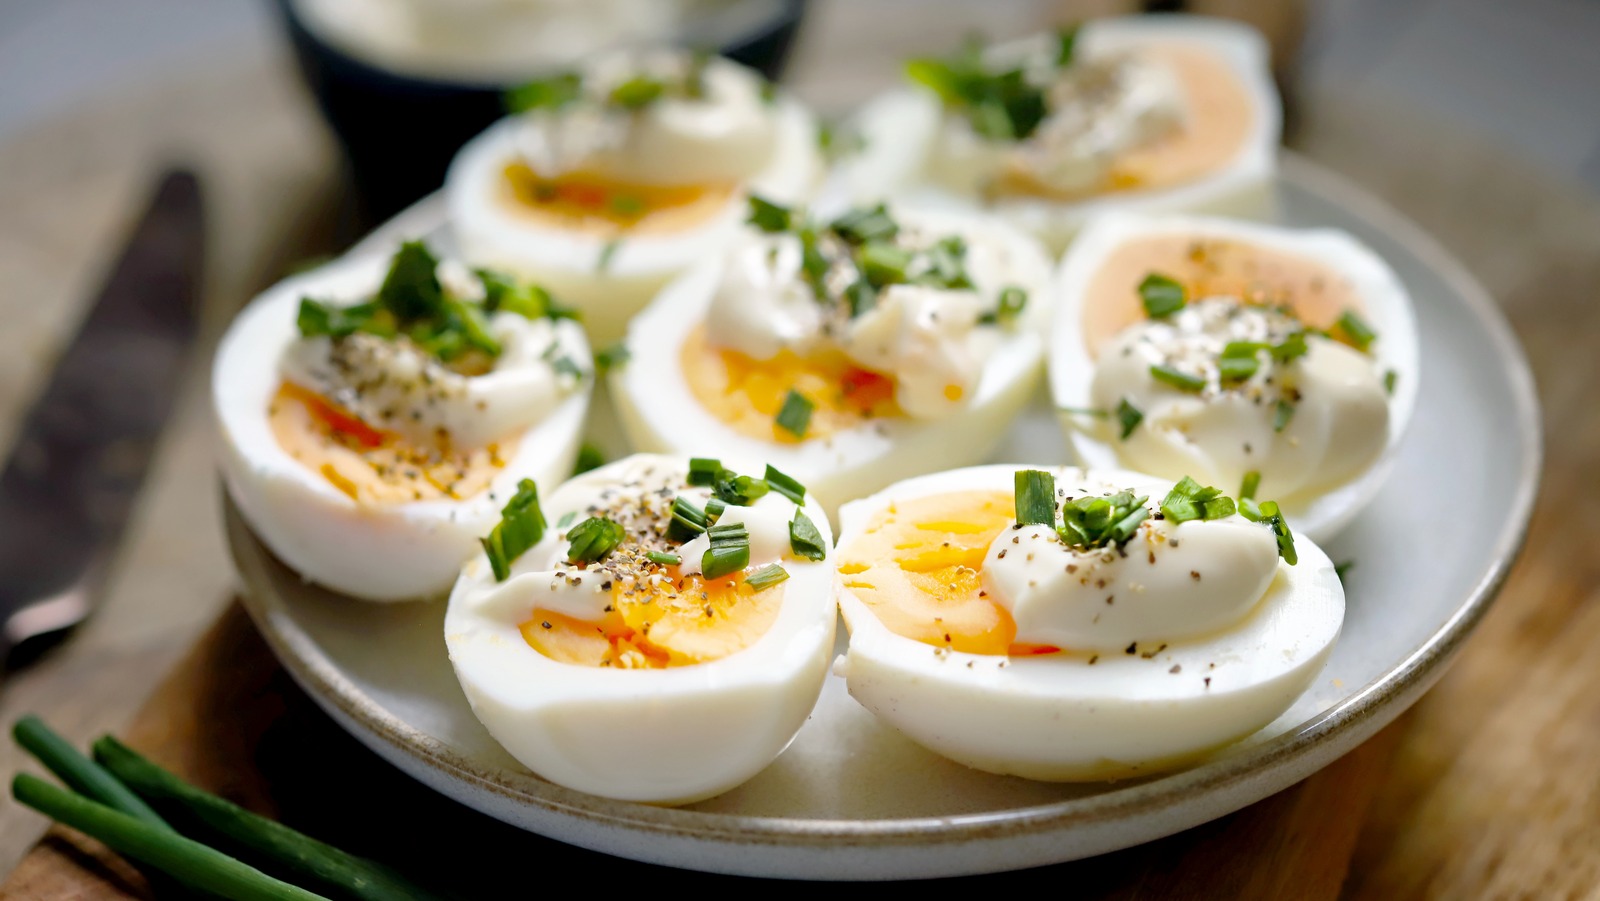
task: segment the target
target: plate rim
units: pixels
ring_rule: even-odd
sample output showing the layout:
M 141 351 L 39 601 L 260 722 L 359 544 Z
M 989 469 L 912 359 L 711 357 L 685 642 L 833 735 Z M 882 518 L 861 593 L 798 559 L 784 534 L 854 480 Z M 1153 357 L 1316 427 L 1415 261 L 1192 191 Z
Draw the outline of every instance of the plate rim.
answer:
M 1085 797 L 978 813 L 882 819 L 807 819 L 658 807 L 602 798 L 526 776 L 536 792 L 495 781 L 441 741 L 384 711 L 354 685 L 303 631 L 281 628 L 282 608 L 261 601 L 252 587 L 267 583 L 268 552 L 247 553 L 241 543 L 256 540 L 224 491 L 223 499 L 227 536 L 235 563 L 245 583 L 245 606 L 282 665 L 320 703 L 333 705 L 349 721 L 412 761 L 510 801 L 601 827 L 743 845 L 887 847 L 956 844 L 1002 839 L 1017 833 L 1091 827 L 1159 811 L 1289 767 L 1321 747 L 1345 738 L 1364 738 L 1362 727 L 1394 718 L 1436 680 L 1492 604 L 1524 546 L 1542 477 L 1544 457 L 1540 407 L 1528 361 L 1507 321 L 1488 293 L 1462 265 L 1421 228 L 1352 181 L 1290 151 L 1280 151 L 1280 179 L 1345 209 L 1401 242 L 1458 295 L 1462 308 L 1489 337 L 1516 404 L 1514 414 L 1524 462 L 1487 568 L 1445 622 L 1391 668 L 1300 727 L 1242 751 L 1182 771 Z M 395 235 L 419 231 L 419 224 L 437 222 L 438 195 L 430 195 L 363 239 L 352 252 L 366 252 Z M 1351 740 L 1338 756 L 1356 746 Z

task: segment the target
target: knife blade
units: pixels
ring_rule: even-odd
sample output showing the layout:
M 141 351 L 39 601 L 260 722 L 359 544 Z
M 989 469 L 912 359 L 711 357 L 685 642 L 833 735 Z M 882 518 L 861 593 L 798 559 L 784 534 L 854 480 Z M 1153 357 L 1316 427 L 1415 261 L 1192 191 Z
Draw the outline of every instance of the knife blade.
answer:
M 0 661 L 15 664 L 20 643 L 74 626 L 91 611 L 171 409 L 196 332 L 203 249 L 203 208 L 197 176 L 185 169 L 164 173 L 152 199 L 73 339 L 58 358 L 45 387 L 23 419 L 12 453 L 0 473 Z

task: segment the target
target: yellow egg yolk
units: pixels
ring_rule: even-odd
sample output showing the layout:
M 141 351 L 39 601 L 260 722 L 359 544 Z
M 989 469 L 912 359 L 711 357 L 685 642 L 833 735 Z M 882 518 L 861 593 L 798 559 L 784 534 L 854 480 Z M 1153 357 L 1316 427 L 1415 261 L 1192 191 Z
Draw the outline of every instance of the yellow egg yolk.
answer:
M 739 186 L 733 182 L 702 185 L 668 186 L 623 183 L 589 173 L 575 172 L 553 177 L 542 176 L 524 162 L 512 162 L 504 168 L 506 195 L 523 214 L 560 229 L 582 231 L 604 239 L 629 234 L 668 234 L 687 230 L 714 218 L 733 198 Z
M 1088 285 L 1082 309 L 1084 341 L 1095 357 L 1118 333 L 1146 317 L 1138 285 L 1153 272 L 1179 281 L 1191 301 L 1211 297 L 1233 297 L 1251 304 L 1286 307 L 1294 316 L 1313 328 L 1331 329 L 1344 311 L 1363 309 L 1353 285 L 1330 266 L 1296 254 L 1230 239 L 1198 238 L 1166 233 L 1129 240 L 1110 253 Z
M 891 632 L 931 645 L 968 653 L 1015 656 L 1057 652 L 1057 647 L 1016 643 L 1016 625 L 1005 608 L 988 597 L 982 586 L 981 570 L 991 543 L 1014 522 L 1014 496 L 1009 492 L 973 490 L 947 493 L 898 502 L 877 514 L 859 537 L 838 551 L 838 571 L 843 582 Z
M 691 665 L 724 658 L 753 644 L 773 625 L 782 603 L 784 588 L 782 584 L 755 590 L 740 573 L 707 581 L 698 575 L 679 577 L 675 566 L 662 569 L 666 578 L 647 589 L 614 588 L 607 614 L 598 622 L 588 622 L 548 610 L 534 609 L 532 618 L 520 627 L 526 642 L 543 655 L 560 662 L 579 665 L 636 669 Z
M 895 385 L 893 378 L 859 367 L 838 351 L 825 351 L 802 356 L 786 350 L 769 360 L 758 360 L 732 350 L 716 347 L 707 342 L 704 325 L 695 327 L 684 340 L 680 355 L 682 370 L 693 394 L 703 407 L 741 434 L 761 440 L 788 442 L 822 438 L 856 427 L 868 420 L 901 415 L 894 401 Z M 776 418 L 791 389 L 806 398 L 813 406 L 803 437 L 777 425 Z
M 376 505 L 440 499 L 465 499 L 486 490 L 516 450 L 515 439 L 469 451 L 446 447 L 416 448 L 389 431 L 375 429 L 319 394 L 285 381 L 268 406 L 269 424 L 280 447 L 308 469 L 327 479 L 333 486 L 357 502 Z

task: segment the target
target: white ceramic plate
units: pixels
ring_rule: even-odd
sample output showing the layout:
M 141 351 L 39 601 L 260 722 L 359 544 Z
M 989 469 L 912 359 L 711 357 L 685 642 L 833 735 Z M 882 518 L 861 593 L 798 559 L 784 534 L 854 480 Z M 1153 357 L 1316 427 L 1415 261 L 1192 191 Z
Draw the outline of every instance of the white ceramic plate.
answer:
M 513 761 L 474 719 L 451 672 L 442 637 L 443 604 L 377 605 L 351 601 L 307 585 L 271 557 L 230 507 L 227 528 L 255 622 L 295 680 L 341 725 L 382 757 L 441 793 L 509 823 L 570 843 L 638 860 L 724 873 L 821 879 L 900 878 L 980 873 L 1059 862 L 1131 846 L 1216 818 L 1276 792 L 1337 759 L 1400 714 L 1432 684 L 1484 612 L 1521 545 L 1540 467 L 1539 423 L 1532 382 L 1520 349 L 1487 295 L 1425 235 L 1355 188 L 1301 161 L 1287 159 L 1280 197 L 1284 223 L 1344 227 L 1391 262 L 1415 298 L 1422 345 L 1422 382 L 1417 411 L 1383 495 L 1326 549 L 1336 561 L 1351 561 L 1346 628 L 1324 672 L 1295 707 L 1255 736 L 1177 774 L 1106 785 L 1047 784 L 974 772 L 926 752 L 875 722 L 832 676 L 812 716 L 786 753 L 753 780 L 722 796 L 686 808 L 666 809 L 597 798 L 546 783 Z M 1042 397 L 1016 424 L 997 460 L 1061 462 L 1066 447 Z M 432 199 L 404 214 L 362 246 L 379 250 L 396 234 L 440 233 L 442 205 Z M 612 452 L 621 452 L 607 404 L 600 400 L 592 432 Z

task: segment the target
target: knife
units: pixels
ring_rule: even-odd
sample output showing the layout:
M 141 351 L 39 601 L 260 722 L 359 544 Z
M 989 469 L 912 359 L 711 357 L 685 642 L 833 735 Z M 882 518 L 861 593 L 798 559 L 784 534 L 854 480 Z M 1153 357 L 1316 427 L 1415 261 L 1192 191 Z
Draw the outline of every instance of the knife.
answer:
M 18 647 L 76 625 L 91 611 L 177 393 L 195 335 L 203 248 L 202 205 L 198 181 L 192 171 L 174 170 L 163 174 L 152 200 L 74 338 L 60 356 L 45 388 L 23 419 L 15 445 L 0 474 L 0 660 L 13 667 L 29 656 Z

